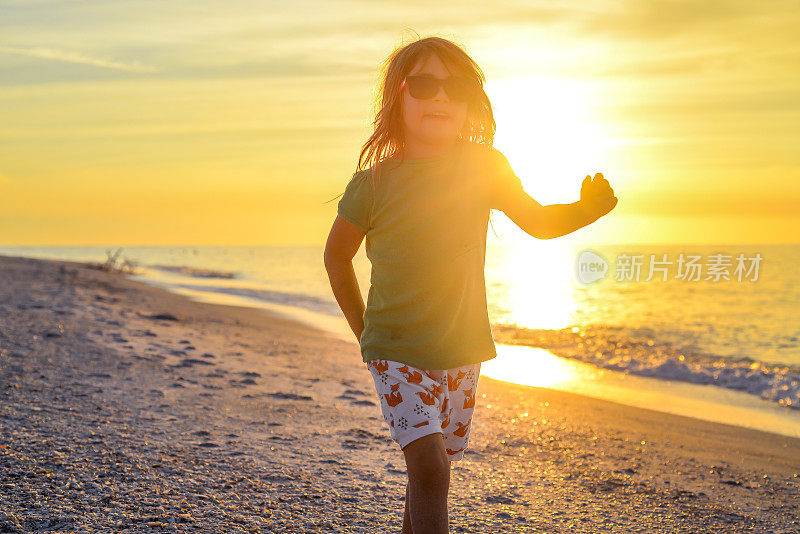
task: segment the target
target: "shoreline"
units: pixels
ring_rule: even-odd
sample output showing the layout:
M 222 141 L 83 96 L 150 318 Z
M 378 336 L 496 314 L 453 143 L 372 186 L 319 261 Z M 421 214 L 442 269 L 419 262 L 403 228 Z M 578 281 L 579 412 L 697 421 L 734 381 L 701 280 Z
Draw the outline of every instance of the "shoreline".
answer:
M 795 407 L 784 406 L 755 394 L 720 384 L 685 380 L 639 372 L 623 372 L 603 361 L 595 361 L 583 355 L 576 355 L 574 347 L 583 347 L 585 339 L 568 343 L 562 340 L 532 336 L 533 333 L 546 331 L 526 330 L 522 332 L 504 325 L 493 325 L 493 331 L 501 334 L 494 340 L 502 360 L 489 361 L 482 367 L 481 376 L 517 384 L 544 387 L 610 401 L 628 406 L 644 408 L 788 436 L 800 439 L 800 414 Z M 331 334 L 342 340 L 355 343 L 354 336 L 343 318 L 229 293 L 207 292 L 158 280 L 147 274 L 138 274 L 130 278 L 203 302 L 256 308 Z M 574 374 L 573 378 L 554 383 L 541 380 L 542 372 L 549 374 L 572 368 L 567 374 Z M 545 362 L 544 369 L 528 368 L 530 358 Z M 540 377 L 534 380 L 514 379 L 521 375 L 512 366 L 525 370 L 524 376 Z M 530 336 L 537 342 L 533 345 L 527 344 L 525 339 Z M 596 347 L 587 351 L 597 351 Z
M 254 308 L 200 302 L 123 276 L 82 267 L 78 262 L 0 256 L 0 305 L 4 311 L 0 342 L 0 462 L 14 488 L 0 488 L 0 530 L 17 531 L 62 527 L 79 531 L 109 528 L 134 532 L 193 531 L 378 532 L 400 529 L 406 474 L 401 452 L 389 436 L 355 340 L 349 343 L 319 329 Z M 501 532 L 511 525 L 519 531 L 589 532 L 614 528 L 656 532 L 705 529 L 714 532 L 789 532 L 796 528 L 800 493 L 800 439 L 619 404 L 567 392 L 503 382 L 481 376 L 476 397 L 476 415 L 465 461 L 453 463 L 451 482 L 451 529 L 455 532 Z
M 492 323 L 493 337 L 502 357 L 486 365 L 482 375 L 516 383 L 557 389 L 637 407 L 642 407 L 800 438 L 799 384 L 800 367 L 789 363 L 765 363 L 748 357 L 732 358 L 694 350 L 676 355 L 674 343 L 653 342 L 653 333 L 647 329 L 615 339 L 612 326 L 605 331 L 588 328 L 576 334 L 575 329 L 538 330 L 501 323 Z M 205 302 L 260 308 L 284 318 L 301 322 L 311 327 L 334 333 L 342 340 L 353 341 L 352 333 L 342 317 L 329 308 L 324 312 L 295 304 L 289 305 L 271 295 L 261 296 L 257 281 L 251 277 L 244 277 L 246 289 L 213 284 L 207 288 L 203 278 L 231 278 L 235 276 L 231 269 L 190 267 L 191 260 L 184 265 L 148 264 L 138 273 L 127 277 Z M 78 261 L 65 254 L 33 255 L 45 259 Z M 526 367 L 525 372 L 519 373 L 509 367 Z M 0 253 L 16 254 L 12 247 Z M 175 273 L 192 276 L 175 279 Z M 526 360 L 540 360 L 532 367 Z M 554 380 L 560 371 L 562 381 Z

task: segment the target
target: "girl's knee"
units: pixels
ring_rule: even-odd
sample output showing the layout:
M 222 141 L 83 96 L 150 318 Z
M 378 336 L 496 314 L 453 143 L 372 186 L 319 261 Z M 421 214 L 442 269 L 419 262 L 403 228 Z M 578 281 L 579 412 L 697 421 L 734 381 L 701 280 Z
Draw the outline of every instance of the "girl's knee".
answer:
M 445 450 L 441 433 L 434 433 L 422 437 L 408 444 L 403 450 L 405 455 L 409 481 L 422 483 L 426 485 L 443 484 L 449 483 L 450 463 Z

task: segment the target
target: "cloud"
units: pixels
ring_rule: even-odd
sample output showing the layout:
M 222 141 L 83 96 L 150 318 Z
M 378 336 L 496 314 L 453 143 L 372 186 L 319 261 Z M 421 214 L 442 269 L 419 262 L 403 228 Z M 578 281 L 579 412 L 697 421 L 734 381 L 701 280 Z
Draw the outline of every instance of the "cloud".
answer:
M 130 63 L 99 58 L 90 57 L 80 53 L 67 51 L 51 48 L 42 47 L 20 48 L 16 47 L 0 46 L 0 52 L 6 53 L 73 63 L 85 64 L 110 69 L 134 72 L 156 72 L 162 70 L 159 68 L 140 64 L 137 60 Z
M 629 213 L 637 215 L 687 217 L 758 217 L 797 218 L 797 206 L 800 201 L 800 193 L 789 191 L 777 192 L 767 189 L 762 191 L 750 190 L 713 191 L 696 189 L 692 191 L 676 191 L 664 190 L 641 193 L 629 199 L 630 207 L 626 207 Z M 621 197 L 621 202 L 625 201 L 624 193 Z

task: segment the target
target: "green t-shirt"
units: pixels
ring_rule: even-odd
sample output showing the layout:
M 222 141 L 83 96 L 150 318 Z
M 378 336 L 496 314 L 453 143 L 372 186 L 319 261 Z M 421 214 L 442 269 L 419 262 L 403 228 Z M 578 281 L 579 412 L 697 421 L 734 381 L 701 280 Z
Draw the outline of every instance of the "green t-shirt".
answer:
M 372 265 L 370 285 L 364 318 L 365 327 L 359 340 L 363 360 L 388 359 L 425 369 L 449 369 L 492 359 L 496 354 L 488 317 L 484 275 L 486 240 L 490 209 L 505 209 L 511 196 L 524 194 L 521 183 L 501 152 L 474 142 L 460 141 L 452 151 L 437 157 L 407 160 L 398 166 L 399 159 L 390 158 L 381 162 L 381 174 L 373 190 L 371 168 L 353 174 L 338 205 L 338 215 L 366 232 L 366 253 Z

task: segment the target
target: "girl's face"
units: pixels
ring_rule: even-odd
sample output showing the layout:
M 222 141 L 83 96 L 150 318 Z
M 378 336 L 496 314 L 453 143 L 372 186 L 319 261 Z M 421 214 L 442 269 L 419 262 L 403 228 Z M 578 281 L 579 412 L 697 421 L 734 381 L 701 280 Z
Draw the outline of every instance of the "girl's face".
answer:
M 430 99 L 420 100 L 410 96 L 407 84 L 402 91 L 402 107 L 406 145 L 423 146 L 430 145 L 447 146 L 453 143 L 458 137 L 467 120 L 467 102 L 457 102 L 449 99 L 443 87 L 439 87 L 436 95 Z M 442 79 L 450 77 L 450 73 L 437 55 L 433 54 L 424 62 L 419 62 L 407 75 L 427 76 Z M 447 114 L 448 118 L 435 118 L 430 115 L 436 112 L 443 112 Z

